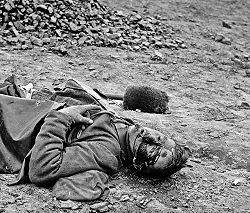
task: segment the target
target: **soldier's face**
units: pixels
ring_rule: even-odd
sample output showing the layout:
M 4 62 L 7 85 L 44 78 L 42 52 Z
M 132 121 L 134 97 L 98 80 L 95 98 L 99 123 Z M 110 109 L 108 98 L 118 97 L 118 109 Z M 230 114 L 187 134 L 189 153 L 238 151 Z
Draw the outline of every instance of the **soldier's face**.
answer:
M 178 154 L 180 158 L 177 164 L 176 157 L 177 156 L 176 149 L 176 143 L 172 140 L 168 139 L 165 135 L 158 131 L 149 128 L 138 126 L 131 126 L 129 129 L 129 138 L 130 146 L 131 150 L 135 157 L 133 162 L 135 168 L 141 171 L 145 174 L 155 176 L 160 176 L 163 174 L 171 173 L 176 163 L 176 168 L 178 168 L 182 163 L 186 161 L 190 154 L 190 150 L 184 147 L 180 148 L 181 150 L 181 156 Z
M 138 125 L 132 125 L 134 126 L 130 126 L 128 130 L 129 136 L 129 141 L 131 150 L 133 153 L 136 152 L 139 146 L 143 141 L 149 144 L 156 145 L 161 145 L 167 149 L 170 150 L 175 146 L 175 142 L 174 141 L 169 139 L 162 133 L 156 130 Z M 150 149 L 150 148 L 151 147 L 147 148 Z

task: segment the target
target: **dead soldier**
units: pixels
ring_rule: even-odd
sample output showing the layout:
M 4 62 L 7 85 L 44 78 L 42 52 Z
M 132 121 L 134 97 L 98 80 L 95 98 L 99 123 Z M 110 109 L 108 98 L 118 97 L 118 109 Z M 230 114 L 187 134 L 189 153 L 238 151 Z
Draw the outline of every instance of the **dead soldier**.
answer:
M 18 87 L 14 83 L 2 85 L 0 99 L 1 130 L 0 147 L 0 173 L 19 173 L 16 183 L 30 182 L 43 187 L 53 186 L 53 193 L 58 199 L 83 201 L 92 200 L 107 196 L 109 192 L 107 185 L 108 176 L 118 172 L 121 167 L 133 165 L 136 170 L 148 176 L 159 178 L 165 178 L 182 168 L 189 156 L 190 152 L 188 148 L 177 144 L 158 131 L 138 125 L 129 119 L 121 117 L 112 111 L 92 90 L 88 90 L 76 81 L 72 80 L 67 82 L 65 87 L 60 92 L 55 92 L 47 99 L 42 101 L 37 99 L 30 100 L 22 98 L 15 91 L 11 93 L 11 88 L 18 91 Z

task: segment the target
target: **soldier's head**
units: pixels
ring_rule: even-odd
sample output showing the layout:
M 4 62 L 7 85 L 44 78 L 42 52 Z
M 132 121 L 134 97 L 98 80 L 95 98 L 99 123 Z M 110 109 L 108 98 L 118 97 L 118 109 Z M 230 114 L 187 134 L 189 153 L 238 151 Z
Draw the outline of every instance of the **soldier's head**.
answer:
M 190 149 L 188 147 L 179 145 L 172 140 L 167 138 L 164 134 L 156 130 L 145 127 L 139 125 L 129 126 L 128 133 L 128 137 L 130 148 L 132 152 L 134 157 L 133 162 L 134 167 L 142 173 L 152 177 L 161 178 L 165 178 L 171 175 L 177 171 L 184 167 L 187 160 L 191 153 Z

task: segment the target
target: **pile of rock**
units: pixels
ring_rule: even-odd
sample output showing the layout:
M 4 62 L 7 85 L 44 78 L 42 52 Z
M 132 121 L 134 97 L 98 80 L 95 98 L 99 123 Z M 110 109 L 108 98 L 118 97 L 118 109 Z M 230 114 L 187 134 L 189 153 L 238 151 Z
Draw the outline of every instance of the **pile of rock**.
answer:
M 98 0 L 6 0 L 0 0 L 0 46 L 11 44 L 15 45 L 21 49 L 28 49 L 33 47 L 33 45 L 54 47 L 60 44 L 80 46 L 92 45 L 99 46 L 104 46 L 119 47 L 132 50 L 142 50 L 150 47 L 157 48 L 167 47 L 170 48 L 186 48 L 182 41 L 171 39 L 174 32 L 172 28 L 162 24 L 160 18 L 148 17 L 150 16 L 143 17 L 137 13 L 133 13 L 127 14 L 122 11 L 114 11 L 99 3 Z

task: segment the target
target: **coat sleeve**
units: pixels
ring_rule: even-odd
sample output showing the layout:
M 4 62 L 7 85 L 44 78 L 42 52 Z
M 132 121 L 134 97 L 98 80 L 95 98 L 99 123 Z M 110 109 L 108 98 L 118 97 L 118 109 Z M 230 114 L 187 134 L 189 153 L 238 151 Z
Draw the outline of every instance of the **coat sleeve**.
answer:
M 66 144 L 67 138 L 67 134 L 73 124 L 73 120 L 68 116 L 62 113 L 52 110 L 46 117 L 39 133 L 36 138 L 35 144 L 32 150 L 29 165 L 29 178 L 32 183 L 42 186 L 47 186 L 55 183 L 59 178 L 72 176 L 72 175 L 90 170 L 94 170 L 106 172 L 117 169 L 119 164 L 117 159 L 109 149 L 98 142 L 76 142 L 69 145 Z
M 109 189 L 107 185 L 108 179 L 108 175 L 105 173 L 95 170 L 90 170 L 82 173 L 80 173 L 67 177 L 59 178 L 55 185 L 53 187 L 53 193 L 57 199 L 64 200 L 89 201 L 90 201 L 101 198 L 105 199 L 109 193 Z

